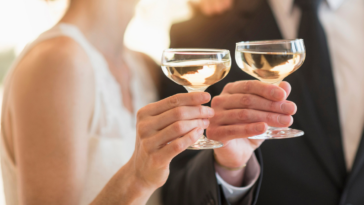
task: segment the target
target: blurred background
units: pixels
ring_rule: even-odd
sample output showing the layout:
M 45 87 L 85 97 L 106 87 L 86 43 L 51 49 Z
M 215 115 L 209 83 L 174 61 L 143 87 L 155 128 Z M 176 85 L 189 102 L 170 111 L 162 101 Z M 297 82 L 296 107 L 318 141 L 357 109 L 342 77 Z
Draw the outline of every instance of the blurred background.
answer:
M 35 39 L 38 35 L 52 27 L 62 16 L 68 4 L 67 0 L 52 0 L 47 1 L 43 0 L 0 0 L 0 107 L 2 102 L 3 84 L 4 76 L 16 57 L 28 43 Z M 172 23 L 188 19 L 192 14 L 188 0 L 141 0 L 136 8 L 135 15 L 128 27 L 124 40 L 125 45 L 130 49 L 146 53 L 159 63 L 161 56 L 162 50 L 169 46 L 169 30 Z M 4 195 L 2 181 L 2 176 L 0 173 L 0 205 L 5 205 Z

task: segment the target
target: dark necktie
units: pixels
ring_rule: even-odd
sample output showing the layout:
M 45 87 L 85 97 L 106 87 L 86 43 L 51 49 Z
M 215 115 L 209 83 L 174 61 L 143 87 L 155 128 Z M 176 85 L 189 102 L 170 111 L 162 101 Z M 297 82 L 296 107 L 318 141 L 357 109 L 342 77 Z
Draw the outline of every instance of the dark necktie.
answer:
M 319 121 L 323 128 L 326 135 L 326 141 L 330 146 L 332 153 L 337 161 L 338 169 L 345 169 L 341 136 L 341 128 L 340 130 L 337 102 L 334 84 L 329 51 L 324 30 L 319 20 L 318 12 L 318 8 L 322 0 L 295 0 L 295 4 L 302 10 L 300 26 L 298 33 L 298 37 L 304 39 L 306 50 L 306 59 L 303 65 L 300 69 L 300 75 L 303 75 L 305 83 L 311 96 L 311 99 L 314 103 L 314 108 Z

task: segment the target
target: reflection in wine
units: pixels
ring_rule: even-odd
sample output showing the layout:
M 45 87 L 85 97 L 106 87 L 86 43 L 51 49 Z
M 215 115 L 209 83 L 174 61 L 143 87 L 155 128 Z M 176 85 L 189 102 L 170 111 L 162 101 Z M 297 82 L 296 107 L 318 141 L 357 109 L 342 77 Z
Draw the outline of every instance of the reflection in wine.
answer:
M 300 67 L 304 61 L 305 57 L 305 53 L 298 53 L 276 52 L 260 52 L 242 51 L 236 50 L 236 60 L 239 67 L 244 71 L 250 75 L 264 82 L 271 83 L 277 83 L 281 82 L 284 78 L 292 73 Z
M 203 91 L 209 86 L 219 81 L 225 77 L 228 73 L 230 69 L 231 64 L 230 60 L 195 60 L 191 61 L 178 61 L 167 63 L 165 63 L 162 67 L 164 74 L 176 83 L 186 87 L 187 90 L 192 91 Z

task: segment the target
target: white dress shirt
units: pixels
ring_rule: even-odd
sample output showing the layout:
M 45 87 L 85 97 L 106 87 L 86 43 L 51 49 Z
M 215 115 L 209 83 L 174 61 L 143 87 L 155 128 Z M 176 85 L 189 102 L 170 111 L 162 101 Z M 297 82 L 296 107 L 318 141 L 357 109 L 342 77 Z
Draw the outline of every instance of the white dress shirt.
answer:
M 254 153 L 253 153 L 252 157 L 249 160 L 245 169 L 244 175 L 244 179 L 247 183 L 246 182 L 247 185 L 243 187 L 236 187 L 231 185 L 226 182 L 220 177 L 218 173 L 216 173 L 218 184 L 222 185 L 222 187 L 225 197 L 228 201 L 232 203 L 238 201 L 241 197 L 247 193 L 256 182 L 259 176 L 261 169 L 260 171 L 260 166 L 258 162 Z
M 353 164 L 360 141 L 364 123 L 364 68 L 363 64 L 364 52 L 364 0 L 326 0 L 320 5 L 319 12 L 319 17 L 325 31 L 329 48 L 337 97 L 340 125 L 341 125 L 343 146 L 347 170 L 350 171 Z M 281 31 L 284 38 L 289 39 L 293 39 L 297 37 L 300 18 L 300 9 L 294 5 L 292 10 L 293 0 L 270 0 L 269 2 Z
M 341 125 L 343 146 L 347 170 L 350 171 L 352 167 L 361 138 L 364 122 L 364 59 L 364 0 L 326 0 L 320 5 L 319 12 L 319 17 L 325 31 L 329 48 L 337 97 L 340 125 Z M 293 39 L 297 38 L 301 12 L 299 8 L 293 5 L 294 0 L 268 0 L 284 39 Z M 218 183 L 223 185 L 223 190 L 226 197 L 230 202 L 234 202 L 244 195 L 252 186 L 256 182 L 260 169 L 258 162 L 249 164 L 248 162 L 247 170 L 259 170 L 256 174 L 251 175 L 249 186 L 243 187 L 235 187 L 228 184 L 217 174 Z

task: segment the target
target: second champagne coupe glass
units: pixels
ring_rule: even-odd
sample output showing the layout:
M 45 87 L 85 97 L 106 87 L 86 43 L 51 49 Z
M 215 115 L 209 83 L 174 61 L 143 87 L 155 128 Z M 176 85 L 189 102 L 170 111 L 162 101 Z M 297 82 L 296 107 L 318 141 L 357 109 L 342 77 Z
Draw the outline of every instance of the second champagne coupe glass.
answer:
M 238 65 L 243 71 L 265 83 L 279 85 L 282 80 L 300 67 L 304 62 L 306 54 L 303 39 L 296 39 L 292 40 L 282 40 L 260 41 L 252 41 L 240 42 L 236 44 L 235 58 Z M 278 139 L 302 136 L 304 133 L 303 131 L 294 129 L 269 127 L 266 133 L 248 138 L 253 139 Z
M 162 70 L 166 76 L 176 83 L 185 87 L 188 92 L 203 92 L 211 85 L 218 82 L 226 76 L 230 70 L 231 62 L 230 52 L 228 50 L 218 49 L 167 49 L 163 51 L 162 60 Z M 218 148 L 224 145 L 220 142 L 208 139 L 203 135 L 200 139 L 187 149 L 211 149 Z

